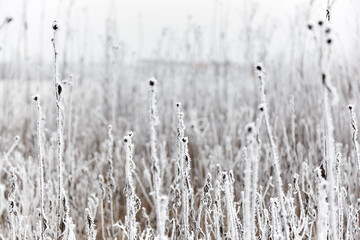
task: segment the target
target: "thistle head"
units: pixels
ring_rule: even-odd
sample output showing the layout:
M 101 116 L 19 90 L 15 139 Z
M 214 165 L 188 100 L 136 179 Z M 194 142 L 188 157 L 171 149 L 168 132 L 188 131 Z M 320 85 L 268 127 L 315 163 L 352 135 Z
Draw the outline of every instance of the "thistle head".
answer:
M 157 81 L 154 77 L 153 77 L 149 79 L 149 83 L 150 87 L 154 87 L 156 85 Z
M 52 25 L 52 27 L 54 31 L 58 30 L 58 28 L 59 28 L 56 20 L 55 20 Z
M 252 134 L 255 130 L 255 123 L 251 122 L 252 123 L 248 123 L 245 127 L 245 130 L 247 134 Z
M 6 17 L 5 22 L 8 23 L 12 22 L 13 20 L 13 18 L 11 17 Z
M 262 63 L 258 63 L 257 65 L 256 63 L 255 69 L 256 67 L 256 71 L 261 72 L 263 71 L 263 67 Z
M 261 103 L 258 107 L 258 109 L 262 112 L 263 112 L 265 108 L 265 104 L 263 103 Z
M 31 98 L 36 102 L 39 100 L 39 95 L 35 95 Z

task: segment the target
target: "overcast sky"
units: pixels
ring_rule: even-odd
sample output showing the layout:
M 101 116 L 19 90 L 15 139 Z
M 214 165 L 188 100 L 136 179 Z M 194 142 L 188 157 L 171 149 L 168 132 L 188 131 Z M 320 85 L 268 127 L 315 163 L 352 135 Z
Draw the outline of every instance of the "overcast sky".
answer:
M 0 22 L 7 16 L 12 16 L 15 20 L 6 30 L 6 41 L 3 34 L 0 35 L 1 44 L 8 49 L 6 54 L 10 55 L 14 51 L 18 50 L 21 45 L 18 40 L 21 35 L 21 23 L 23 16 L 24 3 L 27 4 L 26 16 L 28 23 L 28 44 L 30 60 L 38 57 L 40 46 L 43 46 L 43 54 L 46 59 L 51 54 L 51 45 L 50 41 L 52 34 L 51 24 L 56 18 L 59 23 L 62 37 L 66 36 L 67 25 L 76 32 L 72 32 L 75 39 L 71 47 L 75 52 L 84 45 L 84 37 L 86 35 L 88 50 L 94 57 L 102 52 L 106 26 L 106 19 L 110 16 L 116 18 L 117 28 L 117 38 L 126 44 L 128 52 L 133 52 L 144 57 L 151 57 L 156 47 L 164 28 L 170 29 L 174 38 L 181 39 L 190 21 L 201 28 L 207 39 L 211 38 L 216 24 L 214 19 L 218 20 L 217 25 L 226 22 L 229 41 L 236 41 L 246 10 L 250 6 L 255 6 L 257 14 L 267 21 L 276 24 L 277 29 L 285 28 L 292 16 L 298 11 L 299 7 L 307 4 L 310 0 L 184 0 L 58 0 L 0 0 Z M 356 24 L 359 19 L 356 15 L 360 7 L 356 0 L 337 0 L 333 8 L 333 18 L 334 28 L 344 36 L 351 37 Z M 313 20 L 325 16 L 326 4 L 327 0 L 316 0 L 316 11 L 311 14 Z M 42 9 L 44 9 L 44 30 L 41 34 L 41 23 Z M 4 33 L 6 29 L 2 29 L 0 33 Z

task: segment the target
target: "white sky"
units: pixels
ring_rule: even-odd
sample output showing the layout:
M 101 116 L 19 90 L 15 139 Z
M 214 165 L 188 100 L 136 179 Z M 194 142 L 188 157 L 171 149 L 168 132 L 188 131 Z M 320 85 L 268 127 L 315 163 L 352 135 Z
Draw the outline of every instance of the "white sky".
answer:
M 0 22 L 7 16 L 14 16 L 14 21 L 6 31 L 6 39 L 4 39 L 5 29 L 0 30 L 0 42 L 4 49 L 8 49 L 6 56 L 9 56 L 21 48 L 21 25 L 24 2 L 27 7 L 29 57 L 33 60 L 39 56 L 41 45 L 43 49 L 43 54 L 46 59 L 50 59 L 52 50 L 50 40 L 52 36 L 51 24 L 55 18 L 59 21 L 61 40 L 65 37 L 68 24 L 75 30 L 70 48 L 75 54 L 84 44 L 84 36 L 87 36 L 87 50 L 93 58 L 97 58 L 99 54 L 103 54 L 103 44 L 105 37 L 105 23 L 108 16 L 115 16 L 117 20 L 118 39 L 126 44 L 128 53 L 133 52 L 144 57 L 151 57 L 165 27 L 171 30 L 173 38 L 180 39 L 184 37 L 184 33 L 187 28 L 189 20 L 188 16 L 191 16 L 191 22 L 200 26 L 207 39 L 211 42 L 212 34 L 216 28 L 214 21 L 216 15 L 219 23 L 226 21 L 228 32 L 228 38 L 230 42 L 235 42 L 239 35 L 245 13 L 249 6 L 255 6 L 262 22 L 271 22 L 279 28 L 286 28 L 289 20 L 300 9 L 297 7 L 306 5 L 310 0 L 189 0 L 73 0 L 73 7 L 69 8 L 71 0 L 0 0 Z M 356 23 L 360 20 L 356 16 L 360 6 L 357 0 L 336 0 L 333 11 L 333 20 L 335 29 L 343 35 L 351 37 Z M 312 14 L 315 20 L 325 15 L 325 8 L 327 0 L 316 0 L 319 11 Z M 45 6 L 44 25 L 43 35 L 41 35 L 41 26 L 40 21 L 43 6 Z M 87 35 L 84 35 L 84 30 L 88 28 Z

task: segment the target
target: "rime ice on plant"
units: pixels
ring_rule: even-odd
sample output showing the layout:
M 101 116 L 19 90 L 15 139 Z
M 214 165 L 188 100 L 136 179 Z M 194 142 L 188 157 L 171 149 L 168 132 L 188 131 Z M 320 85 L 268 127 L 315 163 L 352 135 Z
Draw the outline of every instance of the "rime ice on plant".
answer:
M 126 197 L 126 222 L 128 237 L 131 240 L 137 239 L 137 234 L 138 224 L 136 220 L 136 213 L 139 211 L 141 203 L 139 199 L 136 194 L 136 190 L 133 177 L 133 173 L 135 169 L 135 164 L 133 160 L 133 156 L 134 146 L 132 142 L 133 133 L 129 132 L 124 138 L 126 157 L 125 171 L 126 177 L 126 182 L 124 190 L 124 193 Z

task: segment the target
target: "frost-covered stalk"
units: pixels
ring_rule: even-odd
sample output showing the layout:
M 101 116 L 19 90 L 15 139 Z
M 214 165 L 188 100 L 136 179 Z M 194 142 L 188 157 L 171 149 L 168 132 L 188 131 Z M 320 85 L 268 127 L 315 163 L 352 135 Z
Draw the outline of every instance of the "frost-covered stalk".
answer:
M 58 29 L 57 21 L 54 21 L 52 26 L 53 30 L 53 36 L 52 40 L 54 53 L 54 71 L 53 73 L 54 77 L 56 101 L 57 121 L 57 178 L 58 186 L 57 191 L 58 189 L 57 196 L 57 219 L 56 238 L 59 238 L 60 232 L 59 233 L 61 222 L 61 197 L 63 186 L 62 188 L 63 178 L 62 168 L 63 140 L 63 132 L 64 114 L 64 110 L 62 96 L 62 85 L 58 79 L 57 64 L 57 60 L 56 39 L 56 33 Z
M 335 203 L 335 193 L 334 189 L 335 183 L 335 178 L 334 173 L 336 160 L 335 155 L 335 151 L 334 138 L 333 136 L 334 132 L 334 128 L 332 122 L 331 113 L 331 109 L 329 105 L 329 101 L 328 96 L 329 90 L 325 86 L 324 95 L 324 108 L 325 112 L 326 130 L 326 148 L 327 170 L 327 175 L 329 200 L 329 207 L 330 227 L 331 239 L 338 239 L 338 235 L 337 226 L 338 228 L 337 219 L 337 207 Z M 329 77 L 324 75 L 323 75 L 323 78 Z
M 99 175 L 98 179 L 99 181 L 101 191 L 100 202 L 100 211 L 101 221 L 102 239 L 104 240 L 105 238 L 104 218 L 104 211 L 103 207 L 104 201 L 106 197 L 106 191 L 105 186 L 104 179 L 102 175 Z
M 258 177 L 258 168 L 259 146 L 260 146 L 257 134 L 258 134 L 258 127 L 256 127 L 254 123 L 251 123 L 246 126 L 247 135 L 246 138 L 247 144 L 247 148 L 245 151 L 245 161 L 246 159 L 245 168 L 245 201 L 244 206 L 245 210 L 244 223 L 244 239 L 255 239 L 255 223 L 256 201 L 256 197 Z M 262 118 L 262 114 L 257 120 L 257 125 L 259 126 Z
M 112 133 L 112 125 L 109 125 L 108 128 L 108 160 L 109 168 L 107 174 L 108 197 L 108 202 L 110 206 L 110 211 L 111 233 L 111 237 L 114 238 L 114 227 L 113 198 L 113 193 L 115 189 L 115 181 L 113 177 L 113 170 L 114 172 L 113 165 L 113 157 L 112 155 L 113 151 L 113 147 L 114 141 Z
M 318 179 L 318 186 L 317 184 L 318 190 L 318 211 L 317 232 L 317 239 L 320 240 L 327 240 L 328 230 L 328 211 L 327 192 L 326 194 L 327 186 L 327 182 L 321 175 L 321 169 L 317 167 L 316 171 Z
M 177 144 L 176 142 L 177 152 L 176 166 L 175 173 L 175 181 L 177 184 L 179 180 L 180 182 L 182 175 L 182 158 L 183 160 L 182 153 L 182 140 L 184 137 L 185 131 L 184 118 L 184 114 L 185 113 L 181 112 L 181 104 L 179 101 L 177 104 L 176 102 L 177 112 Z
M 171 239 L 174 239 L 176 233 L 177 234 L 181 232 L 177 230 L 179 225 L 180 227 L 179 221 L 179 217 L 178 217 L 180 210 L 179 211 L 182 201 L 182 167 L 181 169 L 182 161 L 182 140 L 184 137 L 184 132 L 185 128 L 183 118 L 184 114 L 181 111 L 181 103 L 177 101 L 176 106 L 176 147 L 177 155 L 175 159 L 174 172 L 174 178 L 173 182 L 171 186 L 172 209 L 173 217 L 171 221 L 173 222 L 173 226 Z
M 42 109 L 40 104 L 40 100 L 38 95 L 37 95 L 33 97 L 33 99 L 36 103 L 37 109 L 37 130 L 38 150 L 38 154 L 40 175 L 39 180 L 40 190 L 40 239 L 42 240 L 44 239 L 45 231 L 47 228 L 47 221 L 45 217 L 44 206 L 44 157 L 43 140 L 44 142 L 43 135 L 43 130 L 44 126 L 42 113 Z
M 277 198 L 272 198 L 270 199 L 270 203 L 272 218 L 272 232 L 273 238 L 274 240 L 278 240 L 283 239 L 283 235 L 281 229 L 281 223 L 280 225 L 281 220 L 279 215 L 279 211 L 278 200 Z
M 151 162 L 152 166 L 151 168 L 153 176 L 154 196 L 156 212 L 157 229 L 157 233 L 160 239 L 165 239 L 165 227 L 166 215 L 162 216 L 163 212 L 162 209 L 166 206 L 162 206 L 161 203 L 165 198 L 161 195 L 161 188 L 162 184 L 161 173 L 158 156 L 157 155 L 156 142 L 157 140 L 156 127 L 159 123 L 157 110 L 156 94 L 158 81 L 154 78 L 149 78 L 150 106 L 150 140 Z
M 199 234 L 205 235 L 205 239 L 209 239 L 210 237 L 208 231 L 208 227 L 207 216 L 210 214 L 211 210 L 212 199 L 211 194 L 212 188 L 211 179 L 211 175 L 212 174 L 208 173 L 206 179 L 204 187 L 203 186 L 202 194 L 199 206 L 198 212 L 198 217 L 196 229 L 196 238 L 199 238 Z M 201 229 L 201 227 L 202 209 L 205 208 L 204 218 L 205 234 Z
M 17 228 L 16 223 L 16 216 L 18 215 L 17 208 L 15 193 L 17 188 L 16 181 L 17 181 L 17 177 L 14 171 L 14 169 L 12 169 L 9 171 L 10 175 L 10 180 L 9 178 L 10 185 L 10 189 L 8 195 L 9 206 L 9 210 L 8 212 L 10 216 L 10 223 L 12 238 L 12 240 L 16 240 L 17 239 L 16 232 Z
M 282 225 L 285 232 L 285 238 L 290 239 L 288 224 L 287 219 L 287 214 L 285 206 L 284 199 L 283 185 L 281 177 L 281 172 L 278 151 L 275 142 L 273 138 L 272 128 L 271 128 L 269 116 L 268 111 L 267 101 L 265 93 L 265 76 L 264 71 L 261 64 L 258 64 L 256 67 L 257 76 L 260 82 L 260 91 L 262 104 L 260 110 L 264 113 L 264 117 L 266 125 L 268 137 L 270 142 L 273 155 L 273 160 L 275 175 L 275 179 L 278 195 L 278 199 L 280 206 L 280 216 L 282 220 Z
M 126 157 L 125 171 L 126 177 L 126 186 L 124 190 L 124 193 L 126 197 L 126 218 L 127 224 L 126 222 L 128 236 L 129 240 L 137 239 L 137 229 L 136 214 L 140 208 L 140 199 L 137 197 L 135 185 L 133 177 L 133 171 L 135 170 L 136 166 L 133 160 L 133 151 L 134 145 L 133 147 L 132 139 L 133 133 L 129 132 L 124 138 Z
M 244 211 L 244 239 L 247 240 L 251 240 L 253 236 L 252 235 L 252 219 L 253 221 L 251 214 L 251 199 L 252 195 L 251 182 L 252 184 L 251 177 L 252 173 L 251 166 L 251 160 L 248 158 L 247 153 L 248 149 L 246 147 L 244 151 L 245 167 L 245 182 Z
M 89 208 L 87 208 L 85 209 L 86 221 L 86 230 L 87 240 L 95 240 L 96 238 L 96 233 L 94 220 L 90 211 Z
M 190 206 L 190 201 L 192 197 L 193 193 L 193 190 L 191 186 L 190 179 L 191 160 L 188 151 L 188 139 L 189 138 L 185 137 L 182 140 L 182 145 L 181 149 L 182 153 L 181 170 L 182 174 L 182 204 L 183 212 L 182 210 L 183 218 L 184 238 L 189 240 L 191 234 L 189 228 Z
M 225 179 L 224 184 L 224 188 L 225 196 L 227 211 L 228 230 L 230 234 L 230 239 L 240 239 L 239 231 L 238 226 L 238 221 L 237 214 L 234 202 L 234 196 L 233 183 L 234 181 L 232 172 L 228 172 L 224 172 L 223 175 L 223 179 Z
M 355 155 L 357 160 L 358 172 L 360 175 L 360 158 L 359 145 L 357 140 L 358 130 L 355 111 L 353 105 L 349 105 L 348 107 L 350 111 L 351 122 L 352 130 L 353 128 L 352 140 L 354 145 Z
M 263 197 L 261 193 L 256 193 L 256 206 L 258 225 L 259 231 L 259 235 L 260 239 L 267 239 L 270 237 L 266 237 L 270 234 L 268 230 L 267 232 L 267 227 L 269 220 L 269 215 L 268 210 L 264 208 L 264 201 Z
M 19 143 L 20 139 L 20 136 L 16 135 L 14 139 L 14 143 L 11 145 L 10 149 L 6 152 L 5 157 L 5 158 L 8 162 L 9 159 L 8 158 L 10 154 L 14 151 L 16 147 Z
M 177 146 L 178 152 L 177 167 L 179 167 L 180 172 L 179 176 L 181 180 L 181 186 L 182 208 L 182 215 L 184 238 L 188 240 L 190 236 L 189 225 L 189 218 L 190 214 L 189 212 L 190 194 L 193 194 L 190 182 L 190 176 L 191 162 L 190 157 L 188 153 L 188 138 L 184 136 L 185 128 L 184 121 L 183 119 L 184 115 L 181 111 L 181 104 L 177 102 Z
M 342 157 L 341 153 L 337 153 L 336 160 L 336 182 L 337 196 L 337 200 L 338 220 L 338 239 L 341 240 L 343 239 L 343 223 L 344 225 L 343 218 L 343 197 L 345 189 L 341 187 L 341 169 Z
M 69 240 L 75 240 L 75 232 L 74 234 L 75 225 L 74 225 L 70 216 L 70 212 L 69 203 L 65 192 L 63 188 L 62 191 L 62 200 L 63 210 L 65 214 L 64 219 L 64 229 L 63 229 L 61 234 L 60 237 L 61 238 Z
M 222 234 L 221 230 L 223 226 L 223 217 L 221 199 L 222 199 L 221 194 L 221 189 L 222 173 L 220 165 L 217 165 L 217 174 L 215 182 L 214 195 L 215 198 L 214 203 L 213 217 L 214 221 L 214 225 L 215 231 L 214 229 L 215 239 L 220 239 L 222 238 Z

